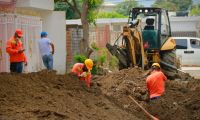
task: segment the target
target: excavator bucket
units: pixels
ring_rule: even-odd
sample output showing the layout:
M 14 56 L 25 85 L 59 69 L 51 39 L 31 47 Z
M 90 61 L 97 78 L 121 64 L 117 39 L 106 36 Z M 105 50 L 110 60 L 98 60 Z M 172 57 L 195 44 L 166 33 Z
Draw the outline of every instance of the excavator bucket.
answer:
M 116 56 L 119 61 L 119 63 L 123 66 L 121 67 L 127 68 L 129 66 L 127 62 L 127 53 L 123 51 L 123 50 L 118 47 L 120 46 L 114 45 L 113 46 L 108 43 L 107 42 L 106 46 L 109 51 L 112 55 Z

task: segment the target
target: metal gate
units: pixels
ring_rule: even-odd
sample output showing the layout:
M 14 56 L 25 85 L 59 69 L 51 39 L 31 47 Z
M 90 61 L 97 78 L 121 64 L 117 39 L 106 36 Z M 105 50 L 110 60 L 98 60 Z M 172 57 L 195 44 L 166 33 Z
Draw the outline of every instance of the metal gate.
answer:
M 7 53 L 6 52 L 6 42 L 9 38 L 13 36 L 16 28 L 22 29 L 24 33 L 23 41 L 22 41 L 24 45 L 25 51 L 26 56 L 28 61 L 28 65 L 29 66 L 25 67 L 24 72 L 33 72 L 37 71 L 41 69 L 42 64 L 39 52 L 37 41 L 40 37 L 40 33 L 42 29 L 42 22 L 40 18 L 39 17 L 25 16 L 13 14 L 0 14 L 0 72 L 9 72 L 9 57 Z

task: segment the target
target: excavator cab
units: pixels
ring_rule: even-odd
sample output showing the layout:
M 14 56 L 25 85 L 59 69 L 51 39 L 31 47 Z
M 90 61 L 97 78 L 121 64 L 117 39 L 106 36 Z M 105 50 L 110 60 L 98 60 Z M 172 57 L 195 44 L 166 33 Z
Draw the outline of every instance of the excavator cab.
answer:
M 168 13 L 166 10 L 159 8 L 133 8 L 130 12 L 129 18 L 129 22 L 132 21 L 136 20 L 140 20 L 141 21 L 142 37 L 145 45 L 145 49 L 150 50 L 159 50 L 168 38 L 171 37 L 171 31 L 170 24 L 169 20 Z

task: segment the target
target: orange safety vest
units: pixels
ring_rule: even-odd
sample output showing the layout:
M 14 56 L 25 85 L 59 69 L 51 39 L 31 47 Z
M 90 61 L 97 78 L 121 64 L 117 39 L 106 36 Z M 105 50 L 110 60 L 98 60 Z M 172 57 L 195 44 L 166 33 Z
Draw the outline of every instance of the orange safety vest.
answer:
M 150 95 L 150 98 L 161 96 L 164 92 L 165 90 L 165 80 L 167 80 L 166 76 L 161 72 L 163 71 L 154 71 L 151 73 L 152 74 L 148 76 L 146 80 L 147 88 Z
M 10 62 L 27 62 L 26 56 L 25 56 L 24 52 L 20 53 L 17 52 L 22 49 L 23 49 L 23 43 L 20 41 L 16 41 L 14 37 L 12 37 L 7 41 L 6 51 L 9 55 L 10 57 Z
M 84 66 L 84 63 L 78 63 L 74 64 L 74 65 L 71 71 L 71 72 L 77 75 L 78 76 L 80 76 L 83 72 L 83 70 L 82 70 Z M 85 80 L 87 87 L 90 87 L 90 84 L 92 76 L 90 72 L 87 72 L 87 73 L 86 77 L 82 78 L 79 79 L 81 80 Z

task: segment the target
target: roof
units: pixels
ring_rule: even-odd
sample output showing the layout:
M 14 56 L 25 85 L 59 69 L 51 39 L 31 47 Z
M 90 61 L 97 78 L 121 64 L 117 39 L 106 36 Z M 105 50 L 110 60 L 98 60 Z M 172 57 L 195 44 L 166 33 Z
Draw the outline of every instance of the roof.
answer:
M 111 19 L 97 19 L 96 23 L 99 24 L 104 24 L 119 23 L 127 23 L 128 22 L 128 18 L 113 18 Z M 66 25 L 82 25 L 81 20 L 79 19 L 75 19 L 77 20 L 66 20 Z

